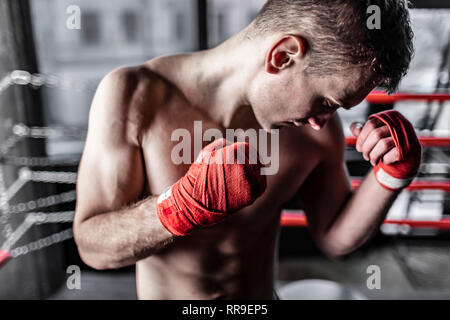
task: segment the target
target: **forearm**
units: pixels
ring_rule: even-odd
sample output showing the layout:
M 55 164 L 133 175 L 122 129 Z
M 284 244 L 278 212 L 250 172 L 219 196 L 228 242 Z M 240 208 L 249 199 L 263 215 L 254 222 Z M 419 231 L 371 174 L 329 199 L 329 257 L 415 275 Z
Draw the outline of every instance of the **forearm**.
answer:
M 323 250 L 330 253 L 334 256 L 344 256 L 356 250 L 369 240 L 378 229 L 380 225 L 385 219 L 390 207 L 395 200 L 399 193 L 387 190 L 380 185 L 376 180 L 374 173 L 371 171 L 360 187 L 352 194 L 325 233 L 322 238 L 323 246 Z
M 174 240 L 174 236 L 166 230 L 160 222 L 156 213 L 155 201 L 155 197 L 150 197 L 137 204 L 118 211 L 101 214 L 81 222 L 74 224 L 74 232 L 80 255 L 87 264 L 97 269 L 115 269 L 135 264 L 136 262 L 149 256 L 166 246 Z

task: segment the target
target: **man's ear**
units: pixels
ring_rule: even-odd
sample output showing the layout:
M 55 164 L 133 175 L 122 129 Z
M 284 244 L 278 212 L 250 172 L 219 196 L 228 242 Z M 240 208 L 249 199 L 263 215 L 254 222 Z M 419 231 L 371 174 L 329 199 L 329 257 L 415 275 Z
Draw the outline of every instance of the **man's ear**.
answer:
M 273 45 L 268 54 L 266 60 L 266 71 L 269 73 L 275 74 L 299 61 L 306 53 L 306 40 L 300 36 L 292 35 L 285 35 L 274 45 Z

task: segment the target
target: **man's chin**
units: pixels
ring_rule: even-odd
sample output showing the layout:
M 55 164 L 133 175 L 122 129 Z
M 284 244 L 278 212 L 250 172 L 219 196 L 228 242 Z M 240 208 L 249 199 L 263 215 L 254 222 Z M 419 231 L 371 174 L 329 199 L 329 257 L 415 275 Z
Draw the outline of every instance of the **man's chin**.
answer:
M 274 130 L 280 130 L 281 128 L 281 126 L 275 123 L 273 124 L 272 124 L 268 126 L 264 126 L 262 127 L 267 133 L 271 133 Z
M 258 122 L 260 126 L 265 132 L 270 134 L 271 133 L 275 130 L 279 130 L 283 128 L 284 126 L 279 123 L 274 122 L 276 123 L 258 121 Z
M 263 129 L 266 133 L 271 134 L 275 132 L 275 131 L 279 131 L 286 127 L 280 125 L 274 124 L 269 127 L 264 128 L 263 126 Z

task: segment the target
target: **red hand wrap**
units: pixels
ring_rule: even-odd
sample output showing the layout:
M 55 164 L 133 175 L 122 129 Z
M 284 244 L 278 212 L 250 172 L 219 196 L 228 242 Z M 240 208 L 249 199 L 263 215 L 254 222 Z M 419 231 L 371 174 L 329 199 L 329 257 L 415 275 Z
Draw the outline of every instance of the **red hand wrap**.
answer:
M 266 178 L 260 174 L 263 166 L 260 162 L 256 152 L 246 143 L 236 143 L 228 146 L 226 140 L 221 139 L 206 147 L 202 152 L 197 160 L 190 168 L 187 174 L 182 178 L 164 194 L 159 197 L 157 204 L 157 211 L 159 219 L 169 232 L 175 235 L 184 236 L 189 234 L 197 228 L 210 226 L 220 223 L 229 215 L 251 204 L 264 193 L 266 186 Z
M 412 125 L 403 115 L 396 111 L 388 111 L 371 116 L 370 119 L 377 119 L 383 122 L 389 129 L 399 155 L 398 162 L 390 165 L 385 165 L 381 159 L 374 171 L 378 182 L 387 189 L 393 191 L 398 191 L 410 185 L 417 173 L 419 169 L 421 161 L 421 146 L 414 129 Z

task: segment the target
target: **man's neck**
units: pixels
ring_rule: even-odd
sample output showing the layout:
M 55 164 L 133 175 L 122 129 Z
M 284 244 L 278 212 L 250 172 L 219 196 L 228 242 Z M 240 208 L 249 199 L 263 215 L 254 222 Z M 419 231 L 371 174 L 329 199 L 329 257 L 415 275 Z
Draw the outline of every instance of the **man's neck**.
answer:
M 201 110 L 217 123 L 226 128 L 230 127 L 234 116 L 243 110 L 251 110 L 248 94 L 252 79 L 263 61 L 258 55 L 259 53 L 253 41 L 243 41 L 241 34 L 233 37 L 214 49 L 184 55 L 164 58 L 168 64 L 164 63 L 159 69 L 164 69 L 162 73 L 178 86 L 190 103 Z

